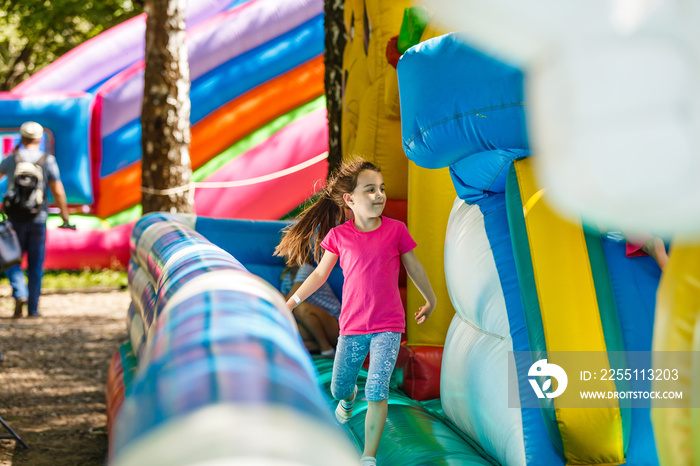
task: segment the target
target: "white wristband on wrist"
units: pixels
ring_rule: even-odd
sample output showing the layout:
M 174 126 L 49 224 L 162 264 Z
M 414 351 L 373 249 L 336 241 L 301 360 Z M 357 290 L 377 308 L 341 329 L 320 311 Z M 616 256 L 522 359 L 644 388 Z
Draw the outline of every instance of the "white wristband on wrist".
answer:
M 292 301 L 293 299 L 295 303 L 295 306 L 297 306 L 301 303 L 301 299 L 299 297 L 295 292 L 291 297 Z

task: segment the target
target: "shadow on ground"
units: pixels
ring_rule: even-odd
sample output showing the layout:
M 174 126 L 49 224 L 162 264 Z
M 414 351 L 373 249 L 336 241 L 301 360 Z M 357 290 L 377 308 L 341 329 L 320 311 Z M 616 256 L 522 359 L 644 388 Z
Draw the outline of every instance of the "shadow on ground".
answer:
M 43 317 L 36 319 L 12 319 L 13 303 L 9 288 L 0 287 L 0 346 L 4 359 L 0 364 L 0 415 L 31 448 L 26 451 L 13 440 L 0 440 L 0 465 L 105 465 L 107 451 L 107 439 L 105 405 L 105 385 L 110 358 L 119 345 L 126 337 L 126 317 L 129 301 L 128 291 L 98 291 L 49 294 L 41 297 L 40 310 Z M 8 434 L 0 425 L 0 435 Z

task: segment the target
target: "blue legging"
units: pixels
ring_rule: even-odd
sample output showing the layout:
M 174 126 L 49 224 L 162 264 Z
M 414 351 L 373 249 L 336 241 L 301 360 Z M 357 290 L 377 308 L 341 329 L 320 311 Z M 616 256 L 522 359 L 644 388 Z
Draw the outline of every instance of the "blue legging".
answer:
M 335 357 L 331 385 L 331 392 L 335 399 L 348 399 L 352 394 L 360 370 L 369 350 L 370 356 L 370 361 L 365 391 L 367 401 L 379 401 L 388 399 L 389 393 L 389 383 L 397 358 L 400 345 L 401 334 L 397 332 L 382 332 L 378 333 L 359 335 L 341 335 L 338 340 Z

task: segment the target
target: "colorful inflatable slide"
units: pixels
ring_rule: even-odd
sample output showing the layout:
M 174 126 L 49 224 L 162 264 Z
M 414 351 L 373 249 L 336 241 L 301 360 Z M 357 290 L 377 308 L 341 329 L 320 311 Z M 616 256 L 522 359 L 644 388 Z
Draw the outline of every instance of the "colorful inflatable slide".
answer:
M 209 0 L 188 3 L 187 44 L 191 76 L 192 128 L 191 154 L 197 213 L 216 217 L 271 219 L 281 218 L 321 188 L 326 174 L 327 129 L 323 85 L 323 2 L 319 0 Z M 141 143 L 140 114 L 143 88 L 145 15 L 137 16 L 87 41 L 0 98 L 0 128 L 4 155 L 17 143 L 17 129 L 25 120 L 36 120 L 48 129 L 47 149 L 56 153 L 70 204 L 89 214 L 72 216 L 78 231 L 49 230 L 46 266 L 52 268 L 108 267 L 128 262 L 128 237 L 134 221 L 140 216 L 141 177 L 140 173 Z

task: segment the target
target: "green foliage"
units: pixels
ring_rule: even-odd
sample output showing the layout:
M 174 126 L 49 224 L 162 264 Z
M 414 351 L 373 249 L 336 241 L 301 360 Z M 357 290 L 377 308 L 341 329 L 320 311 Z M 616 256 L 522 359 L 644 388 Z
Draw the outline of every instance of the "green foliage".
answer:
M 107 269 L 96 271 L 85 270 L 79 271 L 46 271 L 42 283 L 42 288 L 44 291 L 51 290 L 85 290 L 98 287 L 120 288 L 124 288 L 128 285 L 127 273 L 123 270 L 112 270 Z M 9 281 L 5 278 L 1 278 L 0 284 L 9 286 Z
M 143 9 L 143 1 L 129 0 L 0 0 L 0 90 L 9 90 L 17 84 L 78 45 L 111 27 L 141 13 Z

